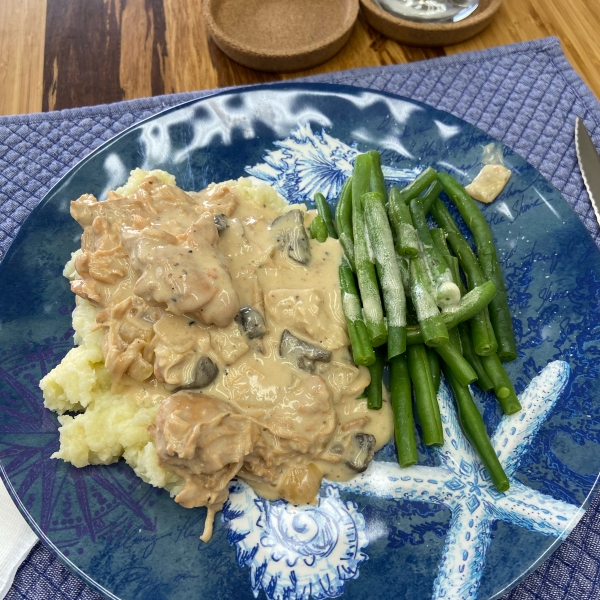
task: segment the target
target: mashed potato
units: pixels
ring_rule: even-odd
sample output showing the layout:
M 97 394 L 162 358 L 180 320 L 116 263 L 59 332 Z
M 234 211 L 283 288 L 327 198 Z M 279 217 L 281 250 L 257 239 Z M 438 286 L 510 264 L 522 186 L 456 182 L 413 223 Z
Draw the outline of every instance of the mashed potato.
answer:
M 139 396 L 125 393 L 114 394 L 110 392 L 111 380 L 105 367 L 101 344 L 104 331 L 94 329 L 98 310 L 89 302 L 80 298 L 73 313 L 74 341 L 78 345 L 69 352 L 60 364 L 41 380 L 40 385 L 44 395 L 44 405 L 59 414 L 60 449 L 51 458 L 60 458 L 80 468 L 92 464 L 110 464 L 123 457 L 141 479 L 155 486 L 165 488 L 175 495 L 183 485 L 183 480 L 175 474 L 160 467 L 154 446 L 147 429 L 155 420 L 159 404 L 148 406 L 139 405 Z M 70 417 L 64 412 L 80 412 L 81 413 Z
M 79 468 L 94 464 L 109 464 L 124 458 L 142 480 L 154 486 L 167 489 L 173 497 L 183 488 L 184 480 L 176 474 L 160 467 L 154 443 L 147 428 L 154 423 L 160 404 L 150 401 L 146 407 L 137 394 L 123 392 L 111 393 L 111 377 L 105 367 L 102 347 L 103 329 L 96 329 L 97 308 L 87 300 L 77 297 L 77 304 L 72 316 L 75 348 L 70 351 L 59 365 L 41 380 L 40 384 L 44 397 L 44 406 L 59 414 L 60 449 L 51 457 L 64 460 Z M 257 206 L 267 206 L 282 211 L 290 206 L 273 188 L 257 180 L 241 177 L 237 182 L 238 193 Z M 115 191 L 122 196 L 132 195 L 147 176 L 154 176 L 164 183 L 175 186 L 175 176 L 161 170 L 146 171 L 138 168 L 132 171 L 127 182 Z M 79 277 L 75 267 L 75 261 L 82 251 L 80 249 L 73 253 L 63 272 L 64 276 L 71 281 Z M 304 205 L 296 205 L 295 208 L 305 209 Z M 71 416 L 63 413 L 80 413 Z
M 129 180 L 122 186 L 116 189 L 115 192 L 123 196 L 129 196 L 135 192 L 146 177 L 150 176 L 154 176 L 160 181 L 169 185 L 176 185 L 176 180 L 174 176 L 165 171 L 157 169 L 149 171 L 137 168 L 130 172 Z

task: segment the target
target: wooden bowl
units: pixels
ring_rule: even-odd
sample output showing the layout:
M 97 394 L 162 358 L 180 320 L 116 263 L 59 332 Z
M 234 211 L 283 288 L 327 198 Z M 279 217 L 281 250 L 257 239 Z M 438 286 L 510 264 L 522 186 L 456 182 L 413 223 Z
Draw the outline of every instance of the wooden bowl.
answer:
M 283 72 L 310 68 L 327 60 L 340 50 L 349 37 L 359 11 L 359 0 L 204 0 L 202 7 L 204 19 L 211 36 L 219 48 L 232 59 L 245 66 L 258 70 Z
M 502 4 L 502 0 L 480 0 L 478 8 L 468 17 L 455 23 L 424 23 L 407 20 L 396 17 L 384 10 L 373 0 L 360 0 L 362 9 L 368 23 L 386 36 L 404 44 L 419 46 L 445 46 L 459 43 L 476 35 L 488 25 Z

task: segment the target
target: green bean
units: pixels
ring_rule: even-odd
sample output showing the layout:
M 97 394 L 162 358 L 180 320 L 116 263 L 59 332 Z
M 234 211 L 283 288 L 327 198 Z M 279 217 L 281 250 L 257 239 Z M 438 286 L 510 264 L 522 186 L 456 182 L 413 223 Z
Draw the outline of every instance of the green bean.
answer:
M 414 198 L 420 194 L 431 184 L 437 179 L 437 172 L 432 167 L 428 167 L 422 172 L 410 183 L 401 190 L 400 191 L 400 198 L 407 204 Z
M 370 155 L 372 163 L 370 185 L 371 191 L 380 193 L 384 199 L 384 204 L 387 204 L 388 196 L 385 181 L 381 166 L 381 161 L 380 152 L 372 150 L 367 153 Z
M 466 275 L 470 291 L 486 282 L 486 278 L 475 255 L 469 245 L 460 232 L 454 220 L 443 203 L 438 199 L 432 204 L 431 211 L 438 224 L 445 230 L 448 242 L 457 256 Z M 472 328 L 474 347 L 477 354 L 481 355 L 494 353 L 497 348 L 497 343 L 489 321 L 489 316 L 485 308 L 481 313 L 473 317 Z
M 441 173 L 439 178 L 446 192 L 458 209 L 473 235 L 482 269 L 488 279 L 492 280 L 497 287 L 497 295 L 492 301 L 489 308 L 491 321 L 498 344 L 498 354 L 501 360 L 506 361 L 515 360 L 517 356 L 516 342 L 514 337 L 513 324 L 500 265 L 497 255 L 492 232 L 483 214 L 473 200 L 460 183 L 446 173 Z
M 338 236 L 334 226 L 331 210 L 329 205 L 322 193 L 316 193 L 314 198 L 317 211 L 324 221 L 327 228 L 328 236 L 337 240 Z
M 368 154 L 361 154 L 356 157 L 352 177 L 352 186 L 353 208 L 354 210 L 354 201 L 362 198 L 362 196 L 370 191 L 372 163 L 372 157 Z
M 467 385 L 474 382 L 477 378 L 477 374 L 467 360 L 463 356 L 453 343 L 448 342 L 448 343 L 436 346 L 435 349 L 446 365 L 450 368 L 461 385 Z
M 468 322 L 458 323 L 457 328 L 459 336 L 458 342 L 455 341 L 455 345 L 461 348 L 463 356 L 472 367 L 477 376 L 477 385 L 485 392 L 489 391 L 493 387 L 492 383 L 484 369 L 479 356 L 474 350 L 471 338 L 470 329 Z M 444 253 L 450 265 L 454 280 L 457 284 L 462 295 L 464 295 L 466 291 L 464 284 L 460 275 L 459 263 L 458 259 L 450 254 L 446 244 L 445 233 L 443 229 L 432 229 L 431 232 L 434 243 L 438 248 L 440 252 Z
M 409 259 L 398 255 L 396 255 L 396 259 L 399 265 L 402 278 L 403 285 L 406 297 L 410 296 L 410 287 L 409 264 Z
M 377 192 L 371 192 L 364 195 L 362 199 L 367 230 L 379 276 L 386 311 L 388 335 L 387 345 L 388 353 L 388 359 L 403 353 L 406 348 L 406 299 L 402 281 L 400 267 L 396 258 L 392 233 L 385 209 L 383 196 Z
M 420 201 L 422 205 L 424 214 L 427 215 L 429 212 L 433 203 L 439 196 L 442 191 L 442 185 L 438 181 L 434 181 L 427 190 L 424 195 L 420 197 Z
M 411 291 L 411 298 L 416 312 L 419 325 L 423 338 L 424 343 L 430 346 L 435 346 L 448 342 L 448 333 L 447 328 L 442 316 L 439 311 L 432 292 L 428 273 L 424 258 L 420 254 L 419 256 L 410 259 L 409 268 Z
M 470 328 L 467 322 L 458 324 L 459 334 L 463 355 L 474 370 L 477 375 L 477 383 L 483 391 L 488 391 L 492 388 L 492 384 L 484 369 L 478 354 L 474 351 L 471 335 Z M 459 261 L 456 257 L 449 254 L 445 239 L 445 235 L 442 229 L 432 230 L 432 235 L 435 244 L 437 244 L 441 251 L 448 252 L 447 259 L 449 262 L 455 283 L 458 285 L 461 295 L 465 295 L 467 291 L 460 275 Z
M 379 410 L 382 406 L 382 385 L 383 369 L 385 360 L 382 349 L 378 349 L 376 352 L 376 359 L 374 363 L 368 366 L 371 378 L 371 380 L 367 388 L 367 405 L 370 410 Z
M 437 394 L 440 385 L 441 379 L 441 373 L 440 364 L 437 352 L 434 349 L 426 347 L 426 351 L 434 384 L 434 388 Z
M 401 467 L 407 467 L 417 463 L 418 459 L 415 435 L 412 402 L 411 385 L 407 362 L 405 355 L 399 355 L 390 360 L 390 384 L 391 402 L 394 420 L 394 429 L 398 460 Z
M 398 253 L 402 256 L 413 257 L 419 255 L 420 247 L 417 233 L 413 225 L 410 210 L 400 195 L 400 193 L 396 188 L 392 188 L 390 192 L 388 206 L 388 214 L 396 235 L 396 246 Z
M 475 288 L 462 297 L 460 302 L 456 311 L 448 313 L 443 313 L 442 317 L 449 332 L 460 323 L 471 319 L 482 311 L 489 303 L 495 292 L 495 287 L 492 281 L 487 281 L 481 286 Z M 423 343 L 423 336 L 419 326 L 409 326 L 407 329 L 407 345 L 410 345 Z
M 462 355 L 463 352 L 459 333 L 457 328 L 454 328 L 449 331 L 450 341 L 450 342 L 458 352 Z
M 371 158 L 367 153 L 356 156 L 352 182 L 352 221 L 354 237 L 354 243 L 355 263 L 360 293 L 362 299 L 365 321 L 373 346 L 377 347 L 386 342 L 387 334 L 374 264 L 371 260 L 363 209 L 362 198 L 364 194 L 369 192 L 371 171 Z
M 336 223 L 339 236 L 339 240 L 345 255 L 353 271 L 356 272 L 354 257 L 354 243 L 352 221 L 352 176 L 344 184 L 341 191 L 336 209 Z
M 451 309 L 457 305 L 460 300 L 460 292 L 457 286 L 452 280 L 452 275 L 447 262 L 443 254 L 438 252 L 434 244 L 427 224 L 423 206 L 419 198 L 415 198 L 409 203 L 410 211 L 413 223 L 421 243 L 424 256 L 427 261 L 435 286 L 435 296 L 437 304 L 443 309 Z
M 473 348 L 470 330 L 468 323 L 465 322 L 458 325 L 458 330 L 460 337 L 464 357 L 469 363 L 477 374 L 477 380 L 476 382 L 482 391 L 487 392 L 493 388 L 493 384 L 486 372 L 481 361 L 481 358 L 475 352 Z
M 445 205 L 439 198 L 432 203 L 431 212 L 434 218 L 446 234 L 446 240 L 458 258 L 465 273 L 470 287 L 481 285 L 486 279 L 477 258 L 466 240 L 461 234 L 457 224 Z
M 352 348 L 354 362 L 359 365 L 368 366 L 375 362 L 375 355 L 363 318 L 363 313 L 355 282 L 354 275 L 348 262 L 344 256 L 339 267 L 339 273 L 342 302 L 342 308 L 345 315 Z
M 309 228 L 310 234 L 312 238 L 322 243 L 326 241 L 328 236 L 328 232 L 326 224 L 323 218 L 318 214 L 311 222 Z
M 461 295 L 462 296 L 466 294 L 467 290 L 461 277 L 460 272 L 460 264 L 458 258 L 454 256 L 449 257 L 450 266 L 453 276 L 454 281 L 458 285 Z
M 481 361 L 485 370 L 493 384 L 495 395 L 505 414 L 513 414 L 521 410 L 522 407 L 518 399 L 514 388 L 497 354 L 494 354 L 489 356 L 481 357 Z
M 432 242 L 438 252 L 444 256 L 448 262 L 452 272 L 452 266 L 450 263 L 449 258 L 451 258 L 451 255 L 447 245 L 446 236 L 445 231 L 441 228 L 433 228 L 429 230 L 432 240 Z M 453 273 L 452 273 L 454 278 L 454 271 Z
M 443 445 L 443 429 L 439 407 L 436 395 L 435 388 L 426 353 L 425 346 L 420 343 L 407 348 L 406 354 L 410 376 L 414 388 L 416 405 L 422 432 L 423 442 L 427 445 Z
M 443 254 L 447 261 L 451 272 L 453 281 L 458 287 L 461 297 L 467 293 L 467 290 L 461 277 L 460 272 L 460 264 L 458 258 L 455 256 L 451 255 L 447 245 L 445 231 L 440 228 L 435 228 L 430 230 L 434 246 L 436 247 L 441 254 Z
M 501 492 L 506 492 L 510 486 L 508 479 L 501 465 L 494 448 L 489 438 L 485 424 L 467 386 L 461 385 L 450 368 L 444 364 L 443 370 L 451 388 L 456 402 L 459 421 L 466 436 L 478 454 L 497 490 Z

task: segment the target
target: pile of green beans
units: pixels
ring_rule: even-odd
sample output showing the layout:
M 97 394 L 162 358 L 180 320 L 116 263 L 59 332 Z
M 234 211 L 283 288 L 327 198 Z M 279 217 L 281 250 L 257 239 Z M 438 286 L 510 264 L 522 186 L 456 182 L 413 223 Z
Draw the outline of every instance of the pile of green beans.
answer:
M 404 467 L 418 463 L 418 456 L 413 411 L 413 396 L 424 445 L 443 445 L 444 435 L 437 395 L 442 372 L 454 395 L 459 422 L 499 491 L 507 491 L 509 483 L 490 442 L 482 417 L 472 398 L 469 385 L 475 382 L 485 393 L 492 390 L 505 414 L 517 413 L 522 407 L 501 362 L 517 358 L 511 319 L 492 234 L 482 214 L 463 187 L 450 176 L 428 167 L 404 189 L 387 188 L 378 151 L 371 151 L 356 157 L 352 175 L 342 187 L 334 219 L 325 197 L 318 193 L 314 198 L 318 214 L 310 224 L 311 236 L 321 242 L 330 237 L 338 238 L 344 252 L 339 271 L 342 302 L 355 363 L 369 368 L 371 382 L 365 392 L 368 408 L 378 410 L 383 404 L 383 374 L 385 366 L 389 362 L 391 400 L 399 465 Z M 442 190 L 448 195 L 473 233 L 477 249 L 475 254 L 440 197 Z M 429 229 L 426 217 L 430 212 L 440 228 Z
M 498 341 L 498 356 L 503 361 L 516 360 L 517 352 L 511 316 L 499 261 L 497 256 L 492 232 L 485 218 L 463 186 L 446 173 L 439 173 L 439 180 L 447 194 L 459 211 L 472 233 L 477 247 L 478 257 L 483 271 L 488 279 L 494 282 L 498 291 L 490 306 L 490 317 L 495 334 Z

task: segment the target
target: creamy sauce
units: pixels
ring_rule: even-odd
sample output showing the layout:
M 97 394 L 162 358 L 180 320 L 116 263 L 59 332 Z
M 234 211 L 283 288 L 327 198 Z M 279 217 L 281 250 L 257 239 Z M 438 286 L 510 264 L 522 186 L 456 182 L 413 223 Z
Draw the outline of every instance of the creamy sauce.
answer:
M 267 499 L 284 498 L 294 503 L 314 502 L 323 477 L 335 480 L 347 480 L 366 468 L 375 451 L 391 439 L 393 424 L 388 401 L 380 411 L 368 411 L 365 400 L 357 399 L 369 382 L 369 371 L 352 363 L 338 279 L 342 250 L 338 240 L 308 241 L 304 227 L 311 217 L 297 207 L 282 208 L 257 203 L 241 192 L 236 181 L 213 185 L 199 193 L 188 193 L 148 176 L 133 195 L 124 197 L 112 192 L 104 203 L 87 194 L 71 204 L 71 213 L 83 227 L 82 252 L 75 264 L 80 277 L 72 282 L 72 291 L 101 307 L 96 326 L 104 328 L 103 351 L 114 390 L 135 394 L 141 404 L 161 403 L 155 424 L 151 428 L 160 465 L 179 474 L 187 483 L 175 500 L 186 507 L 208 506 L 210 516 L 224 504 L 230 479 L 240 475 Z M 210 522 L 202 539 L 210 537 Z

